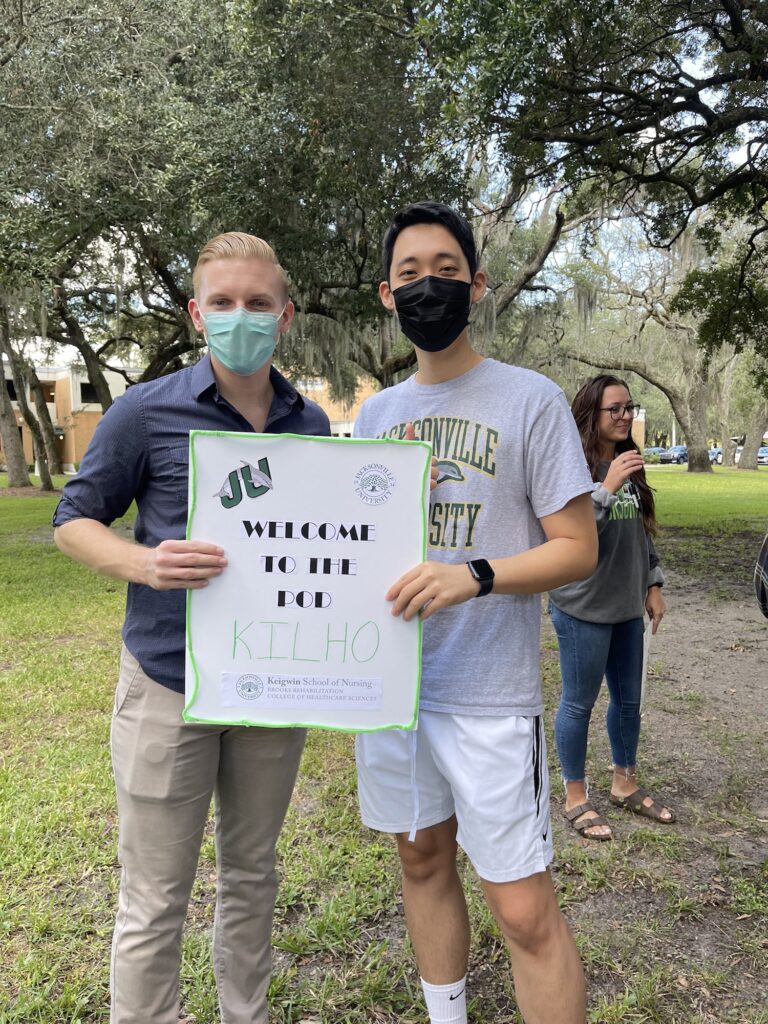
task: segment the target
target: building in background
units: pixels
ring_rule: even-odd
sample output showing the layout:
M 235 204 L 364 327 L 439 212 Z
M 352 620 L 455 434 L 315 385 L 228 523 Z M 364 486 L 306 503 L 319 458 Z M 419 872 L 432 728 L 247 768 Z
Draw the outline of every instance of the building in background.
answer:
M 644 408 L 641 408 L 632 424 L 631 433 L 632 439 L 635 441 L 641 453 L 644 449 L 646 444 L 646 412 Z
M 363 402 L 378 390 L 372 380 L 362 379 L 358 380 L 358 388 L 354 401 L 347 403 L 332 400 L 330 396 L 330 387 L 327 381 L 320 378 L 304 378 L 293 382 L 298 390 L 320 406 L 329 416 L 332 436 L 339 437 L 350 437 L 356 417 Z
M 83 369 L 60 366 L 35 366 L 57 439 L 63 467 L 66 473 L 75 473 L 103 413 L 94 388 Z M 351 436 L 353 424 L 362 402 L 376 390 L 371 382 L 361 380 L 356 399 L 351 403 L 331 401 L 329 385 L 325 380 L 312 378 L 295 382 L 299 390 L 321 406 L 330 417 L 332 436 L 343 437 Z M 3 362 L 4 380 L 16 417 L 27 462 L 31 466 L 34 462 L 32 437 L 20 411 L 10 368 Z M 118 372 L 107 370 L 105 374 L 113 399 L 124 393 L 127 386 L 125 378 Z M 5 459 L 0 441 L 0 466 L 5 466 Z M 34 400 L 27 392 L 28 403 L 34 412 Z M 137 367 L 124 368 L 134 375 Z
M 65 472 L 74 472 L 81 460 L 102 413 L 95 391 L 84 370 L 73 367 L 40 365 L 35 367 L 55 432 L 60 455 Z M 32 437 L 20 411 L 10 369 L 4 362 L 4 382 L 14 410 L 28 464 L 32 465 L 34 461 Z M 126 381 L 118 372 L 104 371 L 113 399 L 126 391 Z M 34 400 L 27 390 L 27 401 L 34 413 Z M 5 464 L 5 460 L 0 442 L 0 463 Z

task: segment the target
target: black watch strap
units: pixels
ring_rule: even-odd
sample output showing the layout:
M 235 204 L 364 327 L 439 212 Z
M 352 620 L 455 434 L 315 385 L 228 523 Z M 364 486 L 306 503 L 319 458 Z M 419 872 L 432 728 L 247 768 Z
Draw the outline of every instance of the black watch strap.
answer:
M 480 584 L 480 589 L 476 597 L 484 596 L 492 592 L 495 575 L 491 566 L 487 560 L 483 559 L 470 560 L 466 563 L 473 578 Z

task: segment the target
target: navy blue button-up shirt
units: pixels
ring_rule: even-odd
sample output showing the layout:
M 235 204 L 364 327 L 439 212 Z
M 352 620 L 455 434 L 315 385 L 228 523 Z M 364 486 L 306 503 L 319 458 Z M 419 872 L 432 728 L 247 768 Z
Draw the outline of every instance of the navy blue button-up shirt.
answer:
M 77 476 L 68 482 L 52 518 L 55 527 L 79 518 L 93 519 L 107 525 L 124 515 L 135 499 L 138 509 L 134 530 L 136 542 L 153 548 L 165 539 L 184 539 L 186 534 L 188 474 L 188 436 L 191 429 L 254 433 L 251 425 L 218 391 L 208 354 L 195 365 L 159 379 L 129 388 L 104 415 L 86 452 Z M 157 591 L 145 585 L 129 583 L 123 640 L 146 674 L 161 684 L 179 692 L 184 691 L 185 590 Z M 302 397 L 273 367 L 269 375 L 274 393 L 264 432 L 329 436 L 329 417 L 314 403 Z

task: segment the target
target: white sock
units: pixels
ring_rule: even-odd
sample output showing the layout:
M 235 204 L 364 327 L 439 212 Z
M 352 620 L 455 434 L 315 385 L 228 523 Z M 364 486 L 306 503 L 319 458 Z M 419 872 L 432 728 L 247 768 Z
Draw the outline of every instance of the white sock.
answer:
M 462 979 L 445 985 L 433 985 L 420 978 L 429 1015 L 430 1024 L 467 1024 L 466 999 L 466 974 Z

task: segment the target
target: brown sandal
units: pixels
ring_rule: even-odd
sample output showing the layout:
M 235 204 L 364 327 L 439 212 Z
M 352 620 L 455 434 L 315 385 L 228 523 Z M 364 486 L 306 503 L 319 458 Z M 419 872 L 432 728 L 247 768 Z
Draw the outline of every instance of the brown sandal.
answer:
M 563 812 L 570 824 L 583 838 L 598 841 L 609 841 L 613 839 L 612 831 L 607 835 L 602 835 L 589 833 L 585 830 L 600 826 L 606 826 L 611 829 L 610 823 L 604 817 L 599 814 L 591 801 L 587 800 L 583 803 Z M 596 816 L 577 823 L 576 819 L 590 811 L 596 812 Z
M 668 807 L 659 803 L 643 788 L 640 787 L 626 797 L 618 797 L 611 793 L 610 798 L 612 804 L 630 811 L 640 816 L 646 817 L 664 824 L 672 824 L 676 819 L 674 812 Z M 665 810 L 670 814 L 670 818 L 663 818 L 660 813 Z M 651 798 L 651 804 L 647 805 L 642 801 Z

